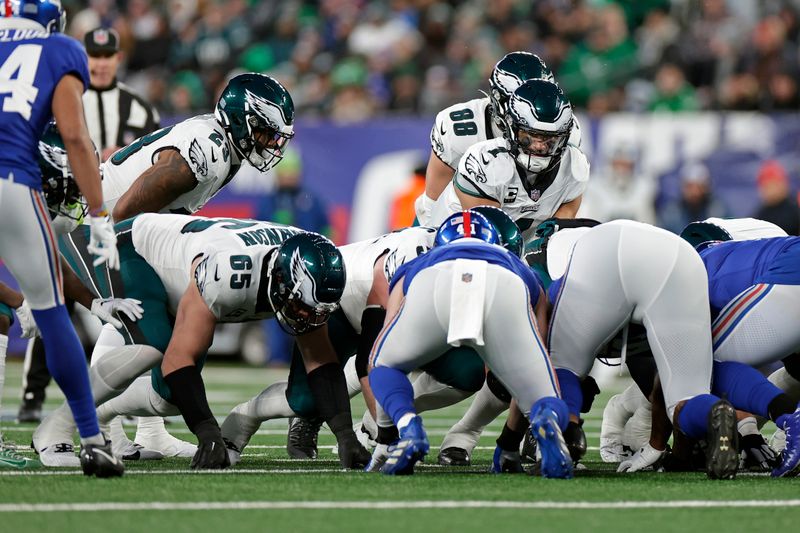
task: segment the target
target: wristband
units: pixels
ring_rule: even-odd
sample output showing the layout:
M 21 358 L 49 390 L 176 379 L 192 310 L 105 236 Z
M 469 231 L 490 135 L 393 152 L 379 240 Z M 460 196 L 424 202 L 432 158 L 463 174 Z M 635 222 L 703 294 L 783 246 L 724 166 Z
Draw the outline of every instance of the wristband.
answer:
M 105 217 L 109 216 L 109 213 L 104 203 L 101 206 L 95 209 L 90 209 L 89 212 L 89 216 L 94 217 Z

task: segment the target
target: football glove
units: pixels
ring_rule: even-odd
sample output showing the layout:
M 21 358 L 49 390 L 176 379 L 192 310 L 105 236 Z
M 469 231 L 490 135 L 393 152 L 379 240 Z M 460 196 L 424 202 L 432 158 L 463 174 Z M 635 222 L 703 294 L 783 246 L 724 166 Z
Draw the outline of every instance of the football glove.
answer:
M 200 439 L 197 450 L 191 462 L 191 469 L 223 469 L 230 466 L 230 462 L 226 446 L 221 436 L 219 438 L 207 439 Z
M 14 311 L 19 321 L 21 329 L 21 337 L 29 339 L 39 336 L 39 330 L 36 324 L 29 306 L 26 300 L 23 300 L 22 304 Z
M 341 465 L 344 469 L 356 469 L 363 470 L 371 460 L 371 455 L 361 444 L 352 431 L 350 435 L 343 436 L 338 438 L 338 453 Z
M 130 320 L 134 322 L 143 317 L 143 309 L 141 306 L 141 301 L 130 298 L 109 298 L 105 299 L 97 298 L 92 301 L 90 312 L 103 321 L 109 323 L 116 328 L 123 328 L 123 323 L 113 315 L 120 313 L 125 314 Z
M 769 472 L 778 467 L 781 462 L 780 458 L 769 445 L 761 434 L 748 434 L 740 437 L 740 469 L 745 469 L 765 472 Z
M 524 473 L 520 453 L 516 451 L 509 451 L 503 450 L 500 446 L 496 446 L 493 458 L 492 466 L 490 468 L 490 472 L 495 474 L 512 473 Z
M 665 454 L 666 450 L 656 450 L 648 443 L 638 451 L 632 457 L 621 462 L 618 468 L 617 472 L 626 472 L 631 473 L 640 471 L 653 465 Z
M 93 263 L 96 266 L 106 263 L 109 269 L 119 270 L 120 266 L 119 254 L 116 246 L 117 238 L 112 224 L 108 215 L 102 216 L 93 216 L 89 215 L 88 218 L 90 226 L 90 242 L 87 249 L 90 253 L 97 256 Z

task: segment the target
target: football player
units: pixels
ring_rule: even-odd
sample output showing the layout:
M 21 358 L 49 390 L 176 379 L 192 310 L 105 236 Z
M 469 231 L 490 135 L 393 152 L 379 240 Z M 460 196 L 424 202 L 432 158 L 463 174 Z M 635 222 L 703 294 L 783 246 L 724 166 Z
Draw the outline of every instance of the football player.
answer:
M 219 190 L 233 179 L 245 160 L 259 171 L 265 172 L 279 163 L 294 132 L 294 106 L 290 94 L 276 79 L 261 74 L 247 73 L 232 77 L 218 99 L 214 114 L 200 115 L 141 137 L 112 155 L 101 167 L 103 191 L 114 221 L 118 222 L 144 212 L 193 214 L 205 205 Z M 141 457 L 145 450 L 154 450 L 168 456 L 194 456 L 197 447 L 167 434 L 163 420 L 153 417 L 139 419 L 135 443 L 128 440 L 119 421 L 110 424 L 115 451 L 123 457 Z M 92 358 L 100 358 L 109 349 L 123 344 L 123 340 L 110 326 L 103 329 Z M 68 256 L 79 257 L 80 251 L 67 241 Z
M 511 94 L 506 106 L 504 136 L 471 145 L 460 160 L 457 172 L 433 207 L 430 218 L 431 225 L 439 223 L 451 213 L 481 205 L 489 205 L 501 208 L 518 224 L 527 243 L 534 238 L 537 224 L 552 217 L 574 218 L 588 181 L 589 164 L 582 152 L 567 141 L 574 127 L 571 105 L 561 90 L 555 83 L 540 78 L 525 82 Z M 471 451 L 476 444 L 483 427 L 497 417 L 508 406 L 508 399 L 488 381 L 465 415 L 448 433 L 443 442 L 439 457 L 440 465 L 469 465 Z
M 274 317 L 290 332 L 296 335 L 305 361 L 312 369 L 336 358 L 327 339 L 325 323 L 336 308 L 344 286 L 345 272 L 340 253 L 326 238 L 294 228 L 265 222 L 231 219 L 209 219 L 179 215 L 145 214 L 116 225 L 124 265 L 119 275 L 95 271 L 92 280 L 100 291 L 137 298 L 145 311 L 143 318 L 134 324 L 124 319 L 120 331 L 128 346 L 110 351 L 96 366 L 97 403 L 113 398 L 98 408 L 98 414 L 166 415 L 180 413 L 200 443 L 192 462 L 192 468 L 223 468 L 229 464 L 219 427 L 209 408 L 200 372 L 217 323 L 246 321 Z M 71 434 L 68 414 L 62 409 L 47 418 L 33 436 L 36 449 L 55 445 Z M 150 378 L 138 379 L 126 390 L 127 383 L 154 365 Z
M 122 475 L 124 468 L 111 456 L 110 448 L 98 426 L 85 367 L 83 350 L 70 321 L 64 303 L 61 266 L 52 229 L 41 191 L 41 178 L 36 163 L 36 148 L 39 137 L 53 117 L 67 127 L 66 149 L 74 161 L 76 179 L 88 202 L 91 239 L 88 251 L 97 256 L 96 263 L 107 262 L 112 269 L 119 266 L 113 231 L 103 199 L 97 160 L 85 125 L 81 95 L 90 83 L 86 55 L 78 42 L 61 34 L 65 26 L 65 12 L 58 0 L 4 0 L 4 18 L 0 19 L 0 80 L 2 107 L 0 111 L 0 223 L 0 254 L 19 284 L 42 332 L 48 368 L 63 391 L 77 422 L 81 438 L 81 463 L 84 473 L 101 477 Z
M 496 64 L 489 79 L 490 93 L 484 97 L 457 104 L 445 109 L 438 114 L 430 135 L 431 151 L 426 174 L 426 190 L 415 202 L 417 221 L 423 225 L 428 224 L 433 205 L 451 181 L 461 159 L 469 147 L 479 142 L 504 136 L 508 126 L 506 117 L 510 97 L 521 84 L 530 79 L 542 79 L 554 81 L 551 71 L 537 55 L 517 50 L 506 55 Z M 568 142 L 578 148 L 581 142 L 579 125 L 576 119 Z M 566 217 L 565 211 L 561 216 Z
M 522 406 L 526 415 L 530 415 L 534 435 L 542 452 L 542 476 L 547 477 L 572 478 L 572 462 L 561 434 L 569 420 L 568 407 L 559 396 L 557 382 L 538 330 L 538 322 L 547 308 L 540 281 L 521 259 L 499 246 L 499 236 L 489 221 L 478 213 L 465 211 L 450 216 L 437 231 L 434 250 L 401 266 L 391 282 L 386 324 L 373 348 L 369 380 L 378 403 L 399 429 L 400 439 L 388 449 L 389 455 L 381 469 L 384 474 L 412 474 L 415 463 L 427 454 L 429 446 L 422 422 L 413 404 L 413 390 L 406 376 L 408 372 L 434 359 L 449 346 L 468 346 L 473 348 Z

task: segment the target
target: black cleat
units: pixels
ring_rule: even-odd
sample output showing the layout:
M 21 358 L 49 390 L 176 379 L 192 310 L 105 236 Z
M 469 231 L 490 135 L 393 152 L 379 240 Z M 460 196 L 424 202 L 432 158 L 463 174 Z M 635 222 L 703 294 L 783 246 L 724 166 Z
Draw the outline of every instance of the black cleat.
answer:
M 569 451 L 573 464 L 577 464 L 587 451 L 587 443 L 585 433 L 581 425 L 577 423 L 570 421 L 566 429 L 563 433 L 563 437 Z
M 523 441 L 520 453 L 522 463 L 529 464 L 536 463 L 537 444 L 530 431 L 526 431 Z
M 470 457 L 467 451 L 463 449 L 455 447 L 449 447 L 441 450 L 438 455 L 438 464 L 444 466 L 471 466 Z
M 287 452 L 290 457 L 296 459 L 316 459 L 318 455 L 318 436 L 322 423 L 321 419 L 310 420 L 302 417 L 293 417 L 289 419 L 289 429 L 287 437 Z
M 42 414 L 42 407 L 43 401 L 40 399 L 31 398 L 33 399 L 23 399 L 23 401 L 19 408 L 17 417 L 17 421 L 21 423 L 37 423 L 41 422 Z
M 734 479 L 739 465 L 738 438 L 736 412 L 733 406 L 726 400 L 720 400 L 713 406 L 709 415 L 707 439 L 708 447 L 706 451 L 706 473 L 710 479 Z
M 81 466 L 84 474 L 88 476 L 94 475 L 99 478 L 116 477 L 121 477 L 125 469 L 121 460 L 113 455 L 111 448 L 111 441 L 106 440 L 104 445 L 97 445 L 87 444 L 82 446 L 79 454 Z

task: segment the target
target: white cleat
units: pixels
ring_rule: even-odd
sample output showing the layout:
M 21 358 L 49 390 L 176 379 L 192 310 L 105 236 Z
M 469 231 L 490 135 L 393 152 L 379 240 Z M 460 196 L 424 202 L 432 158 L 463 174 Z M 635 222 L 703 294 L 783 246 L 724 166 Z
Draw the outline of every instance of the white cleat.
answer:
M 42 464 L 47 467 L 70 468 L 81 468 L 80 458 L 75 453 L 74 447 L 72 443 L 57 443 L 38 451 L 39 455 L 39 459 Z
M 126 461 L 130 461 L 160 460 L 164 458 L 164 454 L 156 450 L 149 449 L 126 438 L 118 438 L 111 442 L 113 455 Z
M 135 439 L 135 443 L 142 446 L 148 450 L 160 452 L 165 457 L 176 457 L 193 458 L 197 451 L 197 445 L 179 439 L 173 436 L 164 430 L 159 432 L 137 433 Z

